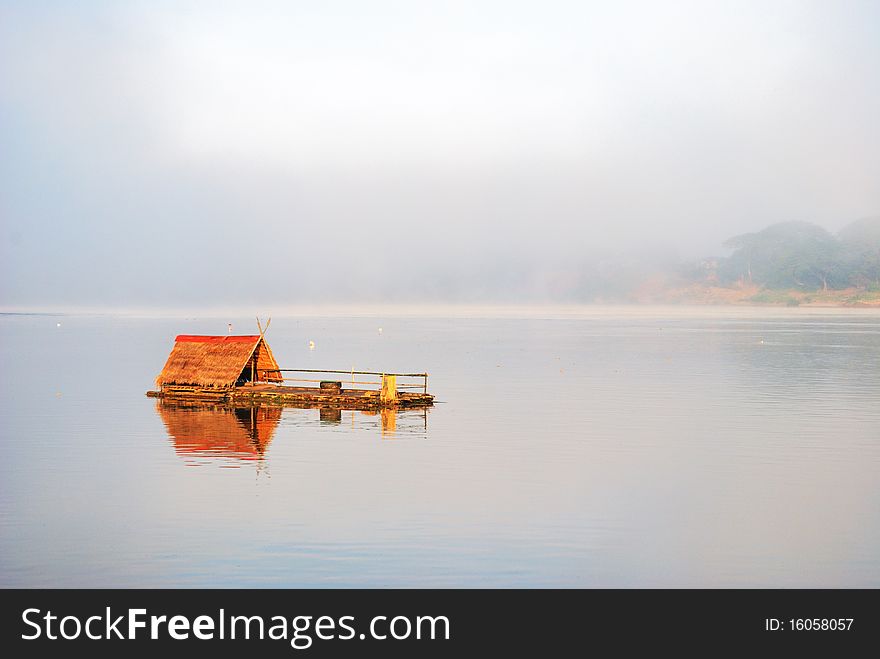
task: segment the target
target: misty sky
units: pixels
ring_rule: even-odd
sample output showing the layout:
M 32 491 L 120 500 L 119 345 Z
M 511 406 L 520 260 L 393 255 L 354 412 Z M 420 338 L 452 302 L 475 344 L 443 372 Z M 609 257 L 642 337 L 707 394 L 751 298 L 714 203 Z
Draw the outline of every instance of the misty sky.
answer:
M 16 2 L 0 1 L 0 308 L 72 306 L 189 306 L 252 303 L 505 299 L 541 294 L 541 280 L 608 254 L 696 256 L 721 253 L 724 238 L 783 220 L 808 220 L 834 231 L 854 219 L 880 214 L 880 2 L 708 2 L 425 2 Z

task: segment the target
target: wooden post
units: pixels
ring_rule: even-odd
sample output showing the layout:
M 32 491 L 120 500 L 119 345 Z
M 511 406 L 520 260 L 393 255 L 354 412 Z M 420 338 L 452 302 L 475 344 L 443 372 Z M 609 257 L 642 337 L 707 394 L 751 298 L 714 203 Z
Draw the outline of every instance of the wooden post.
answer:
M 396 375 L 382 375 L 382 387 L 380 397 L 381 402 L 386 403 L 394 403 L 398 400 L 396 384 Z
M 427 389 L 428 373 L 425 373 L 424 376 L 424 393 L 427 394 Z

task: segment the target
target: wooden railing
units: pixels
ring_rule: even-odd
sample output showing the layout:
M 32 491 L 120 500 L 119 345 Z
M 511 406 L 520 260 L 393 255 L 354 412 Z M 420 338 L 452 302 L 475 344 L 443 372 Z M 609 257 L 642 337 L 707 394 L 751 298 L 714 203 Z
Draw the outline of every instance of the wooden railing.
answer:
M 381 389 L 384 376 L 394 376 L 400 378 L 422 380 L 418 383 L 403 383 L 395 385 L 397 389 L 418 389 L 427 394 L 428 373 L 402 373 L 349 370 L 301 369 L 284 368 L 266 370 L 260 369 L 260 373 L 309 373 L 331 375 L 348 375 L 350 379 L 334 378 L 305 378 L 281 377 L 284 382 L 320 383 L 329 380 L 338 381 L 344 384 L 357 385 L 374 387 Z M 378 376 L 378 380 L 366 380 L 354 379 L 357 375 L 366 376 Z

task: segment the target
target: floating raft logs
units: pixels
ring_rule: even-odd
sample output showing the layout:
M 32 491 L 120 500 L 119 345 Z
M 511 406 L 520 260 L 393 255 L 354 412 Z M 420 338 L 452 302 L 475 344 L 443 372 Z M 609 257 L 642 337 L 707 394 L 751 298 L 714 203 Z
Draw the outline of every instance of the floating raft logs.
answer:
M 161 373 L 156 380 L 157 390 L 147 392 L 147 396 L 158 398 L 216 402 L 241 405 L 267 404 L 364 410 L 429 407 L 435 398 L 427 392 L 427 373 L 386 373 L 362 371 L 341 371 L 310 369 L 280 369 L 262 335 L 252 336 L 207 336 L 179 335 Z M 283 373 L 338 375 L 351 376 L 348 380 L 283 377 Z M 380 379 L 370 381 L 358 380 L 355 376 L 372 376 Z M 308 385 L 285 385 L 288 380 Z M 359 385 L 372 388 L 355 388 Z
M 371 410 L 386 408 L 412 408 L 432 406 L 434 397 L 430 394 L 413 392 L 398 392 L 396 399 L 381 399 L 381 391 L 354 389 L 341 389 L 337 391 L 330 391 L 314 387 L 296 387 L 258 383 L 239 386 L 228 389 L 165 386 L 159 390 L 147 392 L 147 396 L 159 398 L 210 401 L 222 403 L 247 405 L 260 403 L 339 407 L 340 409 Z

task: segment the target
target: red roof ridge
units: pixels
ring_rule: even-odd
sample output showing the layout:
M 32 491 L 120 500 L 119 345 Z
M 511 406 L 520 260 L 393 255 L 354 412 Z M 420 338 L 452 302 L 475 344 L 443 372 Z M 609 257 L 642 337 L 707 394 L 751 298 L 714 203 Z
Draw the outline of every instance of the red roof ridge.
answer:
M 177 335 L 174 342 L 220 343 L 218 342 L 254 342 L 261 338 L 260 335 Z

